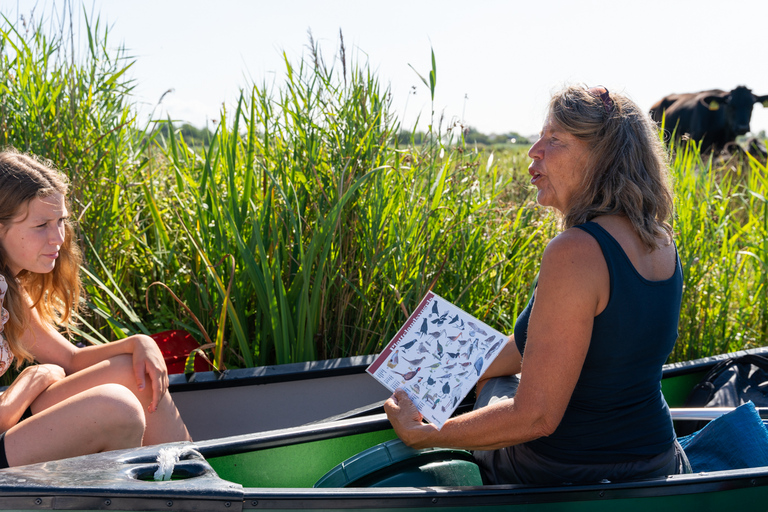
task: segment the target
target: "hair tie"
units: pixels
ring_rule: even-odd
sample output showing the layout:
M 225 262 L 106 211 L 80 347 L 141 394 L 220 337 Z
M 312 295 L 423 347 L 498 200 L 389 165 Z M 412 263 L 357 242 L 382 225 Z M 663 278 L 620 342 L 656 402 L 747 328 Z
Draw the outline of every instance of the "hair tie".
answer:
M 595 86 L 597 87 L 588 88 L 586 91 L 595 97 L 600 98 L 602 102 L 605 109 L 606 113 L 610 114 L 614 108 L 614 103 L 610 96 L 609 92 L 607 88 L 603 86 Z

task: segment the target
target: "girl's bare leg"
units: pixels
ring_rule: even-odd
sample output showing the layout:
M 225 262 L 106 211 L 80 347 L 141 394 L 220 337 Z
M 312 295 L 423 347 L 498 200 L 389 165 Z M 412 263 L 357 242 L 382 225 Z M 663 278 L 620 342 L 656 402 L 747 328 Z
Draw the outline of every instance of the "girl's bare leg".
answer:
M 35 463 L 99 452 L 140 446 L 145 428 L 143 406 L 128 389 L 118 384 L 104 384 L 96 386 L 61 401 L 17 424 L 7 431 L 5 438 L 6 457 L 11 466 Z
M 31 407 L 34 415 L 68 398 L 99 385 L 112 383 L 121 385 L 131 391 L 141 404 L 144 414 L 146 426 L 143 439 L 143 445 L 150 445 L 170 442 L 191 440 L 185 425 L 169 393 L 165 393 L 154 412 L 149 412 L 148 407 L 152 400 L 152 390 L 149 385 L 142 390 L 138 389 L 133 372 L 131 355 L 124 355 L 109 359 L 68 376 L 52 385 L 38 397 Z

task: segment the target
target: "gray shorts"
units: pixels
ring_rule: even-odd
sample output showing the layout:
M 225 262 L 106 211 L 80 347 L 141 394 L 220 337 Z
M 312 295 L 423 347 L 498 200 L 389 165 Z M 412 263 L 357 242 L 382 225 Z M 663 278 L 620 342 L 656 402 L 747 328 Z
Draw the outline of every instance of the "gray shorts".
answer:
M 604 481 L 621 481 L 660 477 L 673 474 L 691 473 L 690 464 L 676 439 L 669 450 L 655 456 L 628 462 L 602 464 L 570 464 L 557 461 L 537 453 L 526 444 L 522 444 L 491 451 L 475 451 L 474 456 L 481 470 L 485 484 L 520 484 L 555 485 L 567 483 L 592 483 Z M 488 381 L 475 402 L 475 409 L 515 396 L 519 381 L 516 376 L 494 378 Z

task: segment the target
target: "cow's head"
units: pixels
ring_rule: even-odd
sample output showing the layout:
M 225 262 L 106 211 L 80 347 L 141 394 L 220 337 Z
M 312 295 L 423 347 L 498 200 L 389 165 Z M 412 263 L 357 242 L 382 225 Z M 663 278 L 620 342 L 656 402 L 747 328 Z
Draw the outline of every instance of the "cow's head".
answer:
M 750 123 L 752 110 L 754 103 L 761 103 L 765 105 L 768 101 L 768 96 L 756 96 L 746 86 L 738 86 L 730 92 L 707 96 L 701 99 L 701 103 L 711 110 L 717 110 L 723 107 L 728 130 L 738 135 L 743 135 L 750 131 Z

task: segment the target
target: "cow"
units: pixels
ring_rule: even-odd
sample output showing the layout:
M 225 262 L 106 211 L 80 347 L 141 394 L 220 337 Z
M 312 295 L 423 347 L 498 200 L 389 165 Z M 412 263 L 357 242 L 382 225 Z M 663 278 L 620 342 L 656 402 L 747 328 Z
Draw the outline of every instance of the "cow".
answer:
M 735 141 L 736 136 L 746 134 L 750 129 L 750 122 L 753 105 L 758 102 L 768 107 L 768 96 L 756 96 L 746 86 L 739 86 L 728 92 L 717 89 L 685 94 L 672 94 L 655 103 L 651 108 L 651 117 L 660 125 L 664 116 L 665 131 L 675 134 L 675 138 L 679 140 L 686 134 L 694 141 L 701 141 L 701 152 L 711 149 L 720 150 L 729 143 Z

